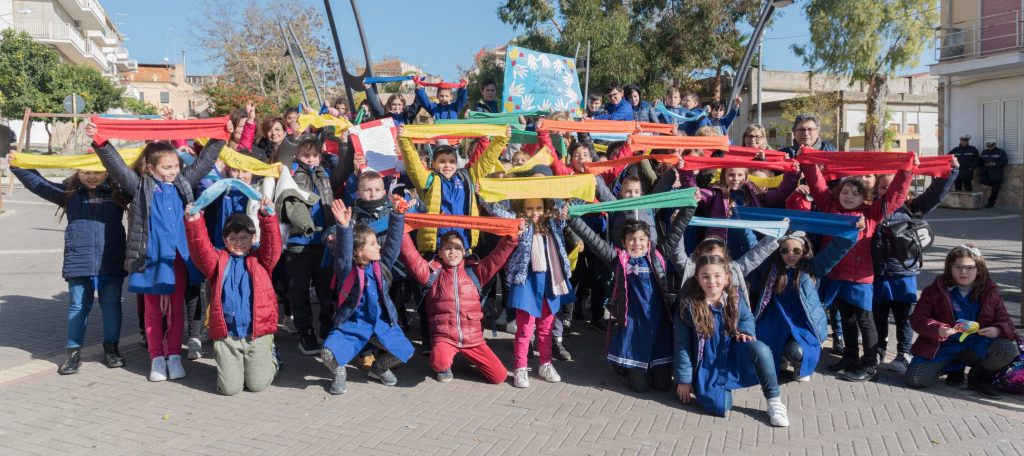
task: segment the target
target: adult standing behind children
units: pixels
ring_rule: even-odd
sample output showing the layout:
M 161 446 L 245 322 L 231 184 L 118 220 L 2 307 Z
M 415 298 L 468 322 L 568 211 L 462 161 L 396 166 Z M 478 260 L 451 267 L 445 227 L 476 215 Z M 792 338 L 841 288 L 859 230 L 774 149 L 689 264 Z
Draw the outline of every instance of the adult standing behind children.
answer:
M 792 130 L 793 144 L 779 150 L 786 153 L 791 158 L 795 158 L 800 152 L 801 147 L 806 147 L 822 151 L 837 151 L 836 147 L 827 141 L 820 139 L 820 125 L 818 119 L 814 114 L 804 113 L 797 116 L 794 120 Z
M 996 147 L 995 141 L 989 140 L 985 142 L 986 148 L 981 152 L 980 159 L 980 164 L 981 168 L 979 177 L 982 184 L 990 187 L 990 192 L 986 208 L 992 208 L 996 203 L 1002 184 L 1004 173 L 1004 169 L 1008 161 L 1007 154 L 1003 149 Z
M 970 145 L 971 135 L 965 134 L 959 138 L 959 145 L 950 151 L 948 155 L 954 155 L 957 159 L 960 165 L 960 171 L 958 176 L 954 183 L 955 191 L 959 191 L 973 192 L 974 169 L 979 165 L 980 155 L 978 150 L 974 146 Z

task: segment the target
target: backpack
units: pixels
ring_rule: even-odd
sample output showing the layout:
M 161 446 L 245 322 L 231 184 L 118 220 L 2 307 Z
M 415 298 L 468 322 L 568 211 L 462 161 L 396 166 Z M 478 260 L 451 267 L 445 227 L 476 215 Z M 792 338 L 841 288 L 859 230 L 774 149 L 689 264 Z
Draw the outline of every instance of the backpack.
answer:
M 888 217 L 882 222 L 882 234 L 885 238 L 887 256 L 897 259 L 906 268 L 920 267 L 923 265 L 923 251 L 934 243 L 934 235 L 928 223 L 922 219 L 921 214 L 917 213 L 912 215 L 908 221 L 894 222 Z
M 996 376 L 993 383 L 996 388 L 1004 392 L 1014 394 L 1024 394 L 1024 355 L 1018 355 L 1010 364 L 999 372 Z M 1019 348 L 1024 346 L 1024 341 L 1018 340 L 1017 343 Z

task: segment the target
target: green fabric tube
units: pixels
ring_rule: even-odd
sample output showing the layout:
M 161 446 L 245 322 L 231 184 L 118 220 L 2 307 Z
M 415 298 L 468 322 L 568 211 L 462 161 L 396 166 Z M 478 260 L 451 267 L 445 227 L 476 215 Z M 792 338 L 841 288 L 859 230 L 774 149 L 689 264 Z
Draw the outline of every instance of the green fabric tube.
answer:
M 696 188 L 686 188 L 688 189 L 657 193 L 634 198 L 622 199 L 615 201 L 585 204 L 571 206 L 568 211 L 570 216 L 579 216 L 591 213 L 644 209 L 696 207 Z

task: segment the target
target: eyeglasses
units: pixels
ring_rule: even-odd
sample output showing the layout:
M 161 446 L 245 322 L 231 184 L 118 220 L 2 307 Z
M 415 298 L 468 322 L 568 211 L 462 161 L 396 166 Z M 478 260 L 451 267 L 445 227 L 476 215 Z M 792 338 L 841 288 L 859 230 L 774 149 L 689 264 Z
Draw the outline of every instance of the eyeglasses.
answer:
M 799 248 L 795 248 L 791 249 L 787 248 L 780 248 L 779 250 L 781 254 L 786 255 L 790 254 L 791 253 L 795 255 L 802 255 L 803 251 L 803 249 Z
M 756 139 L 762 139 L 765 137 L 762 135 L 746 135 L 747 138 Z
M 975 265 L 955 265 L 951 268 L 959 272 L 973 272 L 977 270 L 977 266 Z
M 810 128 L 799 128 L 795 130 L 795 132 L 800 133 L 809 133 L 814 132 L 820 130 L 816 127 L 812 127 Z

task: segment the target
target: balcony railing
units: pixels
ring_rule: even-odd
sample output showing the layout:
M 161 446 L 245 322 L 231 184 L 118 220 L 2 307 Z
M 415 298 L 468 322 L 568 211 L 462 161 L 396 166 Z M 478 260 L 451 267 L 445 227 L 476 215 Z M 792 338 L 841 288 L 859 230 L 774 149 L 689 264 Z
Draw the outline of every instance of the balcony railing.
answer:
M 1016 52 L 1024 50 L 1024 37 L 1021 32 L 1024 27 L 1021 10 L 978 18 L 974 20 L 954 23 L 947 27 L 943 27 L 937 30 L 937 37 L 936 56 L 939 62 L 946 62 L 985 57 L 996 54 L 1008 52 Z
M 15 29 L 26 32 L 32 37 L 41 41 L 58 41 L 71 42 L 83 55 L 87 55 L 86 39 L 70 24 L 66 23 L 48 22 L 19 22 L 14 25 Z

